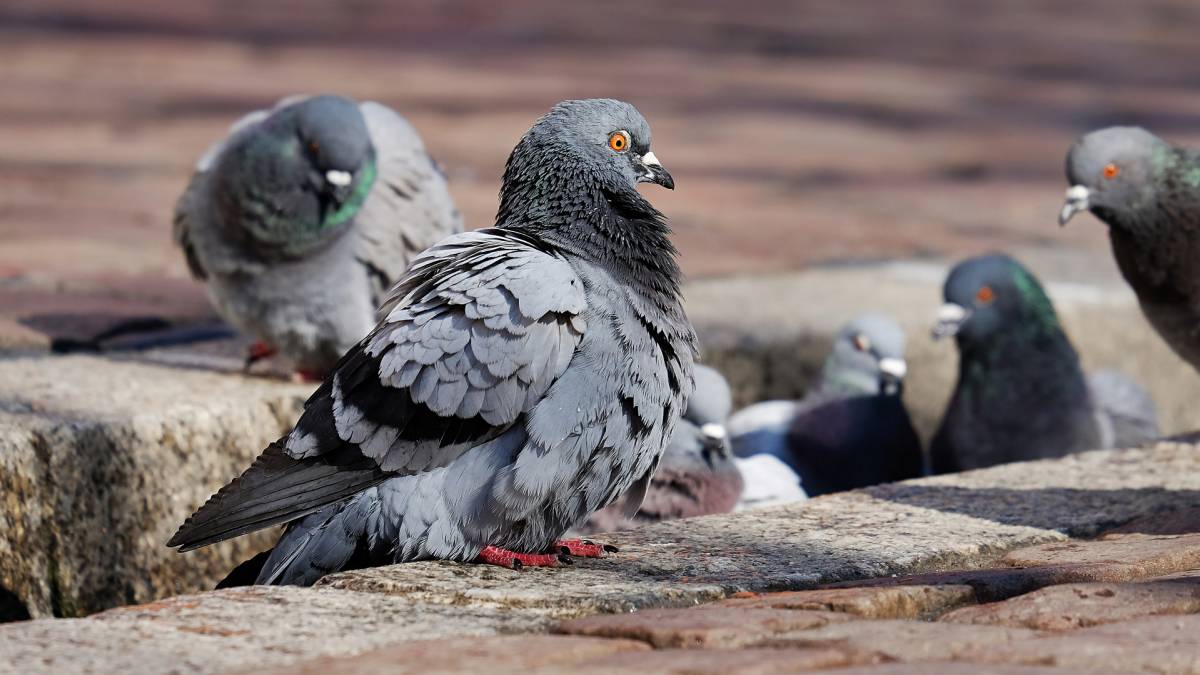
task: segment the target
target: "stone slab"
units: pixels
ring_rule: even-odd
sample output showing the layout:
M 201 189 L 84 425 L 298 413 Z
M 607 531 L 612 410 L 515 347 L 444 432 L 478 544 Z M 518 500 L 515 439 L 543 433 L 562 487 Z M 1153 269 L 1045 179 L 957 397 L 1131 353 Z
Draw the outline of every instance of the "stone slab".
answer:
M 1183 675 L 1200 673 L 1200 645 L 1118 640 L 1110 637 L 1087 637 L 1067 635 L 1062 637 L 1050 637 L 1018 642 L 1009 645 L 982 649 L 970 658 L 974 662 L 1017 664 L 1048 665 L 1080 672 L 1090 672 L 1103 669 Z
M 268 671 L 265 675 L 326 675 L 331 672 L 340 675 L 417 675 L 429 673 L 512 672 L 580 672 L 581 667 L 610 662 L 623 656 L 632 657 L 633 663 L 642 663 L 651 656 L 647 645 L 640 641 L 603 639 L 569 636 L 522 635 L 486 638 L 454 638 L 439 640 L 417 641 L 371 651 L 352 657 L 326 657 Z M 245 673 L 264 673 L 260 668 L 254 668 Z
M 1048 666 L 1034 666 L 982 663 L 939 662 L 914 664 L 892 663 L 869 666 L 861 666 L 832 670 L 810 671 L 830 675 L 1063 675 L 1075 675 L 1080 671 L 1070 668 L 1059 668 Z M 1139 672 L 1097 668 L 1088 670 L 1089 675 L 1128 675 Z
M 1016 626 L 1042 630 L 1061 631 L 1161 614 L 1186 614 L 1200 612 L 1200 572 L 1184 577 L 1174 577 L 1168 580 L 1109 584 L 1066 584 L 1051 586 L 1001 602 L 962 608 L 944 615 L 938 620 L 946 622 Z
M 756 608 L 752 609 L 714 606 L 686 609 L 651 609 L 629 614 L 598 615 L 565 621 L 554 627 L 555 632 L 573 635 L 641 640 L 656 648 L 706 648 L 728 649 L 760 644 L 777 634 L 810 629 L 834 623 L 852 620 L 848 615 L 838 613 Z
M 1098 625 L 1073 631 L 1071 636 L 1082 637 L 1112 638 L 1135 642 L 1178 643 L 1200 645 L 1200 614 L 1187 614 L 1185 615 L 1172 615 L 1152 616 L 1126 621 Z
M 846 651 L 856 663 L 866 663 L 896 661 L 907 662 L 944 661 L 970 657 L 981 649 L 1025 641 L 1035 637 L 1039 634 L 1029 629 L 1004 626 L 955 624 L 906 620 L 865 620 L 831 623 L 809 629 L 767 636 L 757 644 L 764 646 L 779 647 L 835 647 Z
M 328 589 L 252 587 L 176 597 L 153 603 L 110 610 L 85 619 L 46 619 L 3 625 L 0 632 L 0 673 L 77 672 L 97 673 L 221 673 L 253 667 L 281 666 L 321 656 L 346 656 L 408 640 L 494 636 L 499 633 L 544 631 L 544 620 L 507 611 L 482 608 L 467 609 L 386 596 Z
M 118 605 L 151 600 L 176 593 L 210 588 L 237 562 L 261 548 L 273 533 L 225 543 L 183 557 L 163 546 L 176 526 L 214 490 L 241 471 L 263 447 L 288 428 L 311 388 L 268 380 L 120 362 L 90 356 L 0 359 L 0 586 L 15 593 L 34 616 L 77 616 Z
M 975 591 L 970 585 L 902 585 L 890 586 L 843 588 L 764 594 L 741 594 L 749 597 L 735 597 L 719 602 L 720 606 L 744 608 L 764 608 L 843 612 L 870 619 L 931 618 L 951 609 L 975 602 Z
M 1110 534 L 1098 541 L 1073 541 L 1043 544 L 1013 551 L 1003 556 L 1001 563 L 1015 567 L 1046 566 L 1087 566 L 1100 565 L 1119 568 L 1121 573 L 1129 579 L 1157 576 L 1200 567 L 1200 534 L 1166 535 Z

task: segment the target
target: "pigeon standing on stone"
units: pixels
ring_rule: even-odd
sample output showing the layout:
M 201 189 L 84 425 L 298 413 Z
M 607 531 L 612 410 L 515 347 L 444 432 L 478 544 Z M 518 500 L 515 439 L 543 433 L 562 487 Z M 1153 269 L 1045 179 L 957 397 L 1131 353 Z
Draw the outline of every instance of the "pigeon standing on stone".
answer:
M 992 254 L 966 260 L 953 269 L 944 285 L 944 301 L 934 333 L 935 337 L 955 336 L 960 355 L 958 382 L 940 426 L 931 444 L 932 468 L 936 474 L 972 469 L 1009 462 L 1056 457 L 1086 450 L 1140 443 L 1158 436 L 1153 409 L 1143 389 L 1124 376 L 1109 372 L 1088 383 L 1076 353 L 1061 326 L 1051 302 L 1036 278 L 1019 263 L 1006 255 Z
M 604 532 L 626 529 L 643 523 L 731 512 L 737 505 L 743 489 L 743 480 L 731 452 L 725 427 L 732 405 L 730 388 L 724 377 L 713 368 L 697 365 L 695 369 L 695 389 L 654 474 L 641 506 L 632 517 L 626 515 L 632 511 L 625 496 L 592 516 L 578 529 L 584 533 Z
M 357 103 L 335 95 L 282 100 L 273 110 L 253 112 L 235 124 L 229 136 L 206 151 L 176 209 L 174 235 L 195 278 L 205 281 L 212 304 L 226 321 L 259 341 L 252 350 L 251 359 L 279 352 L 296 370 L 319 378 L 374 327 L 376 308 L 416 254 L 447 236 L 462 231 L 462 224 L 441 172 L 410 125 L 393 110 L 373 102 Z
M 1108 225 L 1113 254 L 1124 277 L 1136 293 L 1143 313 L 1172 349 L 1195 368 L 1200 369 L 1200 257 L 1200 151 L 1177 148 L 1139 127 L 1111 127 L 1086 134 L 1071 147 L 1066 160 L 1066 172 L 1070 186 L 1058 221 L 1065 225 L 1078 211 L 1089 210 Z
M 290 523 L 271 553 L 258 559 L 257 584 L 310 584 L 325 574 L 343 569 L 424 559 L 475 560 L 510 567 L 559 564 L 562 555 L 603 555 L 599 545 L 558 540 L 563 533 L 626 492 L 628 509 L 637 509 L 692 389 L 696 338 L 680 302 L 680 273 L 663 216 L 637 191 L 637 183 L 675 184 L 651 150 L 651 128 L 633 105 L 602 99 L 561 102 L 524 134 L 506 163 L 496 227 L 450 237 L 419 256 L 381 307 L 381 321 L 340 363 L 312 396 L 296 426 L 189 518 L 167 545 L 189 550 L 279 523 Z
M 838 334 L 815 387 L 800 401 L 771 401 L 753 405 L 735 414 L 728 423 L 734 449 L 739 458 L 765 454 L 779 458 L 799 475 L 803 492 L 813 496 L 921 476 L 923 463 L 922 448 L 901 397 L 906 372 L 904 331 L 890 318 L 879 313 L 865 313 L 853 319 Z

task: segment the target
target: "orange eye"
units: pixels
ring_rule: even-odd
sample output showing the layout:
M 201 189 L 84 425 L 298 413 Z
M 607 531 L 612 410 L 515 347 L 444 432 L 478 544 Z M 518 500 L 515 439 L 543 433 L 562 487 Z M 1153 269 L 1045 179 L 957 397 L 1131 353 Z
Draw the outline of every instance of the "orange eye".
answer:
M 318 153 L 320 148 L 319 144 L 315 141 L 311 141 L 308 146 L 309 149 L 314 155 Z
M 853 343 L 856 349 L 861 352 L 865 352 L 869 350 L 871 345 L 868 337 L 862 334 L 856 334 L 853 339 Z
M 975 296 L 977 302 L 984 305 L 989 304 L 994 300 L 994 291 L 988 286 L 981 286 L 978 290 Z
M 1107 179 L 1112 179 L 1118 176 L 1120 172 L 1120 167 L 1113 163 L 1109 163 L 1103 168 L 1102 173 L 1103 177 Z
M 629 138 L 626 132 L 622 131 L 616 131 L 611 134 L 608 141 L 609 147 L 614 151 L 619 153 L 624 152 L 628 149 L 629 143 Z

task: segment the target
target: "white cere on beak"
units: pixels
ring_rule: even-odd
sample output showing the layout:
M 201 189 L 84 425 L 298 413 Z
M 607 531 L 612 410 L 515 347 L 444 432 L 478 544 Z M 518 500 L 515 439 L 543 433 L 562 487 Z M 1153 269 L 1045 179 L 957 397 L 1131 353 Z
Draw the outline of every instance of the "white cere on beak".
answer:
M 881 372 L 898 380 L 903 380 L 907 372 L 907 365 L 905 359 L 890 357 L 882 359 L 878 362 L 878 367 Z
M 352 182 L 352 176 L 350 172 L 337 170 L 331 170 L 326 172 L 325 177 L 328 182 L 333 185 L 339 187 L 344 187 L 348 185 Z
M 936 339 L 956 335 L 961 325 L 969 315 L 969 311 L 962 306 L 954 303 L 947 303 L 942 305 L 937 314 L 937 319 L 932 336 Z
M 657 168 L 663 168 L 660 162 L 653 152 L 651 151 L 642 156 L 642 162 L 646 167 Z M 647 171 L 644 178 L 653 179 L 654 175 L 653 171 Z
M 716 440 L 723 440 L 727 435 L 726 429 L 722 424 L 714 423 L 705 423 L 700 429 L 702 434 L 711 439 Z
M 1059 218 L 1060 225 L 1064 225 L 1078 212 L 1090 209 L 1090 191 L 1086 186 L 1080 185 L 1074 185 L 1066 190 L 1065 199 Z

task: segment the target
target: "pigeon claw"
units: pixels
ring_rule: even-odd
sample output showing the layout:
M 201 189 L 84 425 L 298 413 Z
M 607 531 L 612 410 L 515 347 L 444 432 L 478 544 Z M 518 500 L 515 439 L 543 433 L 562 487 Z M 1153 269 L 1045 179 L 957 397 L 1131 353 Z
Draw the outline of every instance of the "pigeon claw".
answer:
M 249 367 L 260 360 L 274 356 L 277 352 L 276 348 L 262 341 L 257 341 L 249 346 L 247 356 L 245 362 L 245 369 Z
M 556 567 L 564 562 L 559 553 L 539 554 L 519 553 L 493 546 L 489 546 L 481 550 L 475 562 L 499 566 L 520 571 L 524 567 Z
M 619 551 L 616 547 L 604 544 L 598 544 L 589 540 L 583 539 L 569 539 L 567 540 L 559 540 L 554 543 L 554 547 L 565 555 L 592 558 L 604 558 L 606 553 Z

